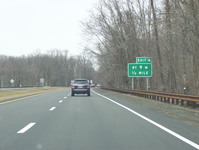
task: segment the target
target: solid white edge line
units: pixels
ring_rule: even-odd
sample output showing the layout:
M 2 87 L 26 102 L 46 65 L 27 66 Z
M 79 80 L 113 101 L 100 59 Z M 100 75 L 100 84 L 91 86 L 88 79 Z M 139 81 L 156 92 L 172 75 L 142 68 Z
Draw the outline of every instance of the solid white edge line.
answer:
M 163 126 L 148 118 L 142 115 L 127 107 L 107 97 L 96 92 L 92 90 L 94 93 L 114 103 L 120 106 L 136 115 L 152 124 L 161 129 L 172 135 L 186 143 L 199 150 L 199 145 L 182 136 L 167 128 Z
M 28 130 L 37 123 L 30 123 L 22 129 L 17 132 L 18 133 L 24 133 Z
M 53 111 L 56 107 L 51 107 L 53 108 L 49 109 L 49 111 Z

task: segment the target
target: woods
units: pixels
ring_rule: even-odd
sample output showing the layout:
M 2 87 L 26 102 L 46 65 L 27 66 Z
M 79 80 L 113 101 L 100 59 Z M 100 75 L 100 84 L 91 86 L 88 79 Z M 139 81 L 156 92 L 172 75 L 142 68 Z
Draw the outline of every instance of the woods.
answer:
M 56 86 L 69 86 L 71 81 L 75 78 L 84 78 L 93 79 L 94 73 L 95 73 L 93 64 L 88 57 L 84 55 L 74 56 L 69 56 L 67 51 L 56 50 L 52 50 L 45 54 L 38 53 L 27 56 L 15 57 L 4 56 L 0 56 L 0 75 L 1 79 L 0 82 L 1 87 L 23 87 Z M 44 78 L 44 83 L 42 86 L 39 78 Z M 11 84 L 10 81 L 12 79 L 14 80 L 14 84 Z
M 82 30 L 89 44 L 87 44 L 85 49 L 89 52 L 95 55 L 98 60 L 99 68 L 98 74 L 103 85 L 111 87 L 127 88 L 131 88 L 131 78 L 127 78 L 127 63 L 135 63 L 136 57 L 152 57 L 153 61 L 153 77 L 149 78 L 149 82 L 150 90 L 189 94 L 199 94 L 199 13 L 199 0 L 155 0 L 101 0 L 90 13 L 90 18 L 82 23 Z M 135 89 L 146 89 L 146 79 L 142 78 L 134 78 L 134 85 Z

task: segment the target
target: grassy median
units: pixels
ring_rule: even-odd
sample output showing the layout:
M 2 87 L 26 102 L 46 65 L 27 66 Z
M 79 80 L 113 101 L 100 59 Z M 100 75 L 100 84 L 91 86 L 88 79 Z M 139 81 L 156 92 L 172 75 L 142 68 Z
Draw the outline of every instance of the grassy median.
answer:
M 18 97 L 23 96 L 34 94 L 44 93 L 58 90 L 63 89 L 65 88 L 27 88 L 27 89 L 25 88 L 23 89 L 8 89 L 0 90 L 0 101 L 7 99 Z

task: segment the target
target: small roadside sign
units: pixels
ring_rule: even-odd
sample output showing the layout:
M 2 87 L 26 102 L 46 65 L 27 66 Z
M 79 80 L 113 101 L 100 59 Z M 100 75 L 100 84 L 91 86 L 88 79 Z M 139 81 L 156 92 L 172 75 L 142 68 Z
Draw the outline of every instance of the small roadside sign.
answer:
M 14 83 L 14 79 L 11 79 L 10 82 L 12 85 Z

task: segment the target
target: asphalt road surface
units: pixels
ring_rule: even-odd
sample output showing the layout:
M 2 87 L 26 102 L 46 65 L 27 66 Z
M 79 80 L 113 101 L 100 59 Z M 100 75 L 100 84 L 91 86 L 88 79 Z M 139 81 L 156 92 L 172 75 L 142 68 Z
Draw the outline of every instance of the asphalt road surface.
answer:
M 97 90 L 97 92 L 92 91 L 90 98 L 86 95 L 75 95 L 73 98 L 70 94 L 70 89 L 67 89 L 39 95 L 17 100 L 9 103 L 0 104 L 0 150 L 194 150 L 199 149 L 199 137 L 191 139 L 193 132 L 199 128 L 193 128 L 177 122 L 173 119 L 144 108 L 120 98 L 110 94 L 104 96 L 104 94 Z M 171 126 L 178 126 L 179 128 L 189 130 L 184 132 L 180 130 L 175 131 L 165 126 Z

